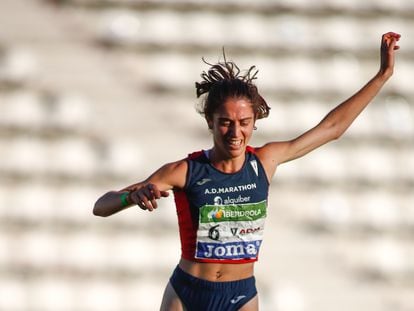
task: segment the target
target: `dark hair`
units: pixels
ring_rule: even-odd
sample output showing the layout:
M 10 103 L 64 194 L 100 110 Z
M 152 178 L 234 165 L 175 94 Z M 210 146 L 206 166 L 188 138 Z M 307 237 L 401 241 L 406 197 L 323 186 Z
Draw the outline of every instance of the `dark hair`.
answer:
M 211 66 L 207 72 L 203 71 L 201 75 L 202 81 L 195 83 L 197 98 L 206 93 L 206 95 L 198 108 L 198 112 L 203 115 L 206 119 L 211 120 L 215 111 L 229 98 L 244 98 L 251 102 L 256 119 L 268 117 L 270 108 L 262 96 L 258 93 L 258 89 L 252 82 L 256 77 L 258 71 L 255 66 L 251 66 L 243 75 L 237 65 L 231 61 L 227 61 L 223 50 L 224 62 L 220 62 L 216 64 L 210 64 L 202 58 L 203 62 Z

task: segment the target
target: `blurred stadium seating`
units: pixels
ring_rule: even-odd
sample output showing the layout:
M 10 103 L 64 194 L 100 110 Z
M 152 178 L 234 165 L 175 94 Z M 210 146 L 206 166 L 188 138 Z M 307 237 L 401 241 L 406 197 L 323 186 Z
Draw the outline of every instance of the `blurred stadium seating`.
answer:
M 280 167 L 272 186 L 265 242 L 256 270 L 262 310 L 293 311 L 361 310 L 394 311 L 414 310 L 413 288 L 414 280 L 414 95 L 412 84 L 414 41 L 409 39 L 414 35 L 414 1 L 272 0 L 249 1 L 139 0 L 1 0 L 0 8 L 0 155 L 0 311 L 32 311 L 157 310 L 170 273 L 178 261 L 180 251 L 174 205 L 171 197 L 160 202 L 160 209 L 151 214 L 131 209 L 106 219 L 92 216 L 92 207 L 97 198 L 107 190 L 120 188 L 141 179 L 164 163 L 181 158 L 193 150 L 210 147 L 210 137 L 205 122 L 195 111 L 196 99 L 193 87 L 205 65 L 201 61 L 202 56 L 212 63 L 222 58 L 222 49 L 244 69 L 255 63 L 260 71 L 257 83 L 272 108 L 270 118 L 259 121 L 252 144 L 259 145 L 271 139 L 288 139 L 312 127 L 333 107 L 355 91 L 373 75 L 378 65 L 379 38 L 384 31 L 393 30 L 403 34 L 394 77 L 343 138 L 303 158 Z

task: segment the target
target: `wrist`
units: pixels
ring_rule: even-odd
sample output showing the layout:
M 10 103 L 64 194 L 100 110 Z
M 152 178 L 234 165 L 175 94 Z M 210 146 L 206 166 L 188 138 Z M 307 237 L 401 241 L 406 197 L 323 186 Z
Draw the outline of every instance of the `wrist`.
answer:
M 376 78 L 384 83 L 393 75 L 393 71 L 391 70 L 382 70 L 380 69 L 376 75 Z
M 130 196 L 131 192 L 123 192 L 120 197 L 121 202 L 121 206 L 123 207 L 127 207 L 127 206 L 131 205 L 131 200 Z

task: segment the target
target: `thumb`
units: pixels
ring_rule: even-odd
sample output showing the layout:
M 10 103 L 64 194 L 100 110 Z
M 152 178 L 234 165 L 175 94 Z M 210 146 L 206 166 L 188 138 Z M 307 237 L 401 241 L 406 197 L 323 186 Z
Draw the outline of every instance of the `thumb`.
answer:
M 389 46 L 389 50 L 392 51 L 394 50 L 397 43 L 397 40 L 394 38 L 392 38 L 390 43 Z
M 169 196 L 169 192 L 167 191 L 160 191 L 161 196 L 164 197 L 168 197 Z

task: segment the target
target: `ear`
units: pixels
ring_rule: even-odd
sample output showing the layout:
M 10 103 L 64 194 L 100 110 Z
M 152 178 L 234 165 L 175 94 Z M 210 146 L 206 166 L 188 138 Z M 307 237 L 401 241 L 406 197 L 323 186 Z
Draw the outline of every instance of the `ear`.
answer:
M 208 125 L 208 127 L 211 131 L 213 128 L 213 120 L 212 120 L 208 118 L 206 118 L 207 123 Z
M 253 130 L 257 130 L 256 122 L 258 119 L 258 114 L 256 113 L 254 117 Z

